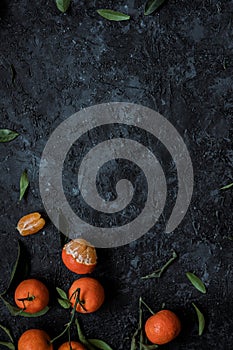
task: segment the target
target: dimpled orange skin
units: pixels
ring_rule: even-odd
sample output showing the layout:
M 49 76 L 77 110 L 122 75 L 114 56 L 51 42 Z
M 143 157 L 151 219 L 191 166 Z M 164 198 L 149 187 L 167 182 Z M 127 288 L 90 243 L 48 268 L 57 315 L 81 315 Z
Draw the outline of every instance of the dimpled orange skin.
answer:
M 72 295 L 79 287 L 80 289 L 80 300 L 84 302 L 83 306 L 84 306 L 86 310 L 85 311 L 79 303 L 78 302 L 76 309 L 77 312 L 84 313 L 89 313 L 97 311 L 100 308 L 104 301 L 105 295 L 104 290 L 101 284 L 96 279 L 88 277 L 84 277 L 74 281 L 69 290 L 68 295 L 71 302 L 72 306 L 74 306 L 76 298 L 76 294 Z
M 37 233 L 39 231 L 43 228 L 45 224 L 45 221 L 42 217 L 41 219 L 41 214 L 37 212 L 35 212 L 22 217 L 19 221 L 17 225 L 17 229 L 22 236 L 25 236 Z
M 157 313 L 149 318 L 146 322 L 145 327 L 145 332 L 147 337 L 152 343 L 160 345 L 165 344 L 171 341 L 177 337 L 181 330 L 181 324 L 179 319 L 172 311 L 166 310 L 162 310 Z
M 24 311 L 32 314 L 38 312 L 42 310 L 48 305 L 49 299 L 49 292 L 46 286 L 41 282 L 35 279 L 29 279 L 22 281 L 18 286 L 15 291 L 14 299 L 16 304 L 19 308 L 24 309 Z M 17 299 L 22 299 L 30 297 L 31 297 L 34 299 L 30 301 L 28 300 L 21 301 Z
M 86 348 L 81 344 L 77 342 L 71 341 L 71 344 L 72 350 L 86 350 Z M 67 342 L 63 344 L 57 349 L 60 350 L 70 350 L 70 346 L 69 342 Z
M 23 333 L 20 338 L 18 342 L 18 350 L 53 350 L 53 346 L 50 342 L 50 338 L 46 332 L 42 330 L 36 329 L 30 329 Z
M 97 257 L 95 249 L 90 243 L 83 239 L 79 238 L 71 241 L 64 246 L 62 250 L 62 260 L 66 267 L 71 271 L 77 274 L 84 274 L 91 273 L 94 269 L 96 265 L 97 261 Z

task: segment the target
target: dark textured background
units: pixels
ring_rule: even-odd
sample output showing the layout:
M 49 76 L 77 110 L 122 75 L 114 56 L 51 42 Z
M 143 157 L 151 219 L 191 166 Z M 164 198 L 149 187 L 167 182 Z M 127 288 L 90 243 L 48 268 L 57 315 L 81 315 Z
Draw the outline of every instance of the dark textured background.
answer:
M 82 1 L 74 0 L 67 14 L 60 14 L 53 1 L 2 0 L 0 6 L 0 28 L 1 44 L 0 55 L 1 127 L 13 129 L 20 133 L 20 137 L 10 143 L 0 145 L 1 234 L 0 239 L 0 280 L 1 292 L 6 287 L 12 265 L 16 257 L 18 234 L 15 229 L 16 223 L 21 216 L 33 211 L 43 211 L 38 185 L 39 162 L 43 148 L 50 134 L 59 123 L 81 108 L 103 102 L 124 101 L 139 103 L 160 112 L 173 124 L 182 135 L 191 154 L 195 176 L 194 192 L 191 205 L 184 220 L 172 234 L 164 234 L 166 213 L 151 231 L 132 244 L 119 248 L 98 251 L 99 263 L 93 274 L 105 285 L 107 297 L 105 304 L 96 314 L 81 316 L 84 329 L 88 336 L 101 338 L 109 342 L 115 350 L 129 349 L 130 339 L 136 327 L 138 318 L 138 299 L 141 295 L 154 310 L 159 310 L 163 302 L 180 316 L 183 324 L 183 332 L 175 341 L 162 348 L 171 350 L 216 349 L 227 350 L 233 348 L 233 309 L 232 240 L 232 190 L 218 191 L 220 187 L 232 181 L 233 152 L 232 147 L 232 113 L 233 109 L 232 90 L 233 83 L 232 74 L 232 19 L 233 1 L 225 0 L 187 1 L 170 0 L 153 16 L 143 17 L 143 1 Z M 0 322 L 12 329 L 15 339 L 28 328 L 41 327 L 54 337 L 69 319 L 69 311 L 63 311 L 56 303 L 54 293 L 55 285 L 67 289 L 75 277 L 61 264 L 60 253 L 61 249 L 59 235 L 55 227 L 49 221 L 42 233 L 21 240 L 27 251 L 27 257 L 31 262 L 30 276 L 42 279 L 50 287 L 53 307 L 46 316 L 31 320 L 11 317 L 0 303 Z M 173 264 L 160 280 L 141 281 L 140 277 L 153 271 L 167 261 L 171 254 L 171 248 L 179 252 L 179 260 Z M 99 17 L 95 10 L 107 7 L 132 14 L 131 22 L 113 23 Z M 204 280 L 208 290 L 207 295 L 202 295 L 192 287 L 185 277 L 185 271 L 194 271 Z M 195 312 L 190 305 L 194 300 L 206 316 L 207 325 L 204 335 L 199 338 Z M 19 178 L 24 168 L 28 169 L 30 188 L 26 198 L 19 203 Z M 16 74 L 15 84 L 11 80 L 11 64 L 15 66 Z M 66 179 L 69 179 L 69 163 L 67 163 Z

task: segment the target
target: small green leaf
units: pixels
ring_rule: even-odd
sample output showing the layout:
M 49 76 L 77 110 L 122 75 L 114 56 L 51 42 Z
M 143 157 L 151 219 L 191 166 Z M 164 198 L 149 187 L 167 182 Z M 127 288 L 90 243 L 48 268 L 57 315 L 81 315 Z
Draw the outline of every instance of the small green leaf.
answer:
M 4 346 L 11 350 L 15 350 L 15 347 L 13 343 L 9 342 L 4 342 L 0 341 L 0 345 Z
M 56 0 L 56 3 L 57 7 L 61 12 L 65 13 L 68 9 L 70 5 L 71 0 Z
M 166 0 L 148 0 L 145 6 L 144 15 L 146 15 L 146 16 L 151 14 L 159 8 L 165 1 Z
M 142 277 L 142 279 L 159 278 L 160 278 L 165 271 L 178 257 L 177 253 L 174 251 L 173 250 L 172 256 L 165 264 L 162 268 L 158 269 L 152 273 L 148 275 Z
M 20 316 L 24 317 L 35 318 L 43 315 L 47 313 L 49 309 L 48 305 L 47 307 L 46 307 L 42 310 L 38 312 L 33 314 L 25 312 L 21 309 L 17 307 L 13 306 L 9 303 L 0 295 L 0 297 L 3 302 L 12 316 Z
M 199 291 L 204 294 L 206 293 L 206 288 L 202 281 L 194 274 L 190 272 L 187 272 L 186 275 L 187 277 L 195 288 Z
M 71 307 L 71 302 L 70 304 L 69 300 L 66 300 L 58 298 L 59 299 L 57 299 L 59 304 L 65 309 L 67 309 Z
M 148 345 L 141 343 L 140 344 L 143 350 L 152 350 L 160 348 L 159 347 L 159 346 L 155 344 L 151 345 Z
M 6 142 L 8 142 L 16 138 L 19 134 L 11 130 L 7 129 L 0 129 L 0 141 L 1 143 Z
M 97 10 L 97 13 L 104 18 L 109 20 L 112 21 L 122 21 L 129 20 L 130 18 L 130 16 L 123 13 L 107 9 L 101 9 Z
M 19 201 L 20 199 L 20 202 L 23 197 L 29 185 L 29 182 L 27 172 L 25 169 L 21 176 L 20 181 L 20 196 Z
M 193 303 L 192 302 L 193 307 L 194 307 L 198 318 L 199 328 L 199 335 L 200 337 L 203 333 L 205 326 L 205 320 L 204 316 L 197 306 Z
M 56 290 L 61 298 L 67 300 L 68 300 L 68 297 L 65 291 L 58 287 L 56 287 Z
M 113 350 L 107 343 L 101 340 L 97 339 L 88 339 L 88 342 L 97 348 L 103 350 Z
M 7 328 L 0 324 L 0 328 L 6 333 L 11 341 L 12 343 L 13 341 L 13 339 L 10 332 Z
M 233 187 L 233 182 L 229 184 L 224 186 L 221 188 L 219 189 L 221 190 L 225 190 L 230 188 Z

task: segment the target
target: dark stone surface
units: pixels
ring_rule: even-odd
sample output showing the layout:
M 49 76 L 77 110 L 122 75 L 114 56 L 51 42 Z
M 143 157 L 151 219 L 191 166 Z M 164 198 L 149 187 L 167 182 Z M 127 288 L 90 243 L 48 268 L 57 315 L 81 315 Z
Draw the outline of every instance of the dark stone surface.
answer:
M 164 234 L 167 212 L 149 232 L 137 241 L 120 248 L 98 250 L 99 263 L 93 275 L 102 282 L 106 290 L 107 299 L 102 309 L 95 314 L 81 316 L 84 329 L 88 336 L 101 338 L 109 342 L 115 350 L 130 349 L 130 339 L 137 325 L 138 315 L 138 299 L 141 295 L 154 310 L 159 310 L 163 302 L 180 316 L 183 324 L 183 331 L 176 341 L 163 347 L 169 350 L 217 349 L 226 350 L 233 348 L 232 250 L 232 190 L 218 191 L 220 187 L 232 181 L 233 152 L 232 147 L 232 113 L 233 109 L 232 90 L 233 83 L 232 74 L 232 20 L 233 0 L 183 1 L 170 0 L 155 15 L 143 17 L 143 1 L 91 1 L 87 2 L 74 0 L 67 14 L 60 14 L 52 1 L 1 1 L 0 10 L 0 28 L 1 44 L 0 59 L 1 127 L 17 130 L 22 135 L 9 144 L 0 144 L 1 176 L 0 188 L 1 192 L 0 278 L 1 292 L 6 287 L 12 265 L 16 257 L 18 234 L 15 229 L 18 219 L 28 212 L 44 210 L 39 194 L 38 175 L 41 153 L 50 134 L 59 123 L 81 108 L 103 102 L 116 101 L 126 101 L 142 104 L 160 112 L 176 127 L 183 137 L 192 157 L 195 177 L 194 193 L 190 207 L 183 221 L 172 234 Z M 69 319 L 69 311 L 63 311 L 55 302 L 54 290 L 56 285 L 67 289 L 75 277 L 62 265 L 60 257 L 61 248 L 59 236 L 55 227 L 49 221 L 43 232 L 31 237 L 21 239 L 26 249 L 31 265 L 30 276 L 42 279 L 50 287 L 53 307 L 46 316 L 35 319 L 12 318 L 0 303 L 0 322 L 12 329 L 15 339 L 28 328 L 37 327 L 45 329 L 53 338 Z M 168 260 L 172 248 L 179 252 L 179 260 L 173 264 L 160 280 L 141 281 L 140 277 L 151 272 Z M 109 22 L 99 17 L 94 10 L 106 7 L 130 13 L 133 17 L 130 22 L 118 23 Z M 202 295 L 192 287 L 185 277 L 185 271 L 195 271 L 204 281 L 208 290 L 207 295 Z M 197 335 L 197 320 L 190 302 L 195 302 L 205 314 L 207 323 L 206 330 L 202 338 Z M 19 203 L 19 178 L 24 168 L 28 169 L 30 189 L 25 199 Z M 169 178 L 170 185 L 176 187 L 174 168 Z M 12 63 L 16 71 L 15 81 L 12 85 L 11 68 Z M 175 191 L 171 191 L 170 200 L 174 199 Z M 171 159 L 166 166 L 172 168 L 173 164 Z M 69 178 L 68 167 L 66 173 Z

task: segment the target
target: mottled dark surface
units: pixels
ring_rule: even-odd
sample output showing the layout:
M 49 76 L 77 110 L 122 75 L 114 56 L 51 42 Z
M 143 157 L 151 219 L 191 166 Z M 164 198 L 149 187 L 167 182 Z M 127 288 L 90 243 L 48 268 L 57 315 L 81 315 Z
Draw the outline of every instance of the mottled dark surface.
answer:
M 14 227 L 21 216 L 32 211 L 44 211 L 39 192 L 38 176 L 41 153 L 50 134 L 59 123 L 81 108 L 103 102 L 116 101 L 134 102 L 151 108 L 163 114 L 177 129 L 183 137 L 192 157 L 195 177 L 194 193 L 190 207 L 183 221 L 173 233 L 165 234 L 164 229 L 167 218 L 166 212 L 154 228 L 139 240 L 121 248 L 98 249 L 99 263 L 93 275 L 103 283 L 107 297 L 104 306 L 95 314 L 81 316 L 82 324 L 87 335 L 104 339 L 116 350 L 129 349 L 132 335 L 136 328 L 138 319 L 138 299 L 141 295 L 154 310 L 159 310 L 163 302 L 180 316 L 184 327 L 181 335 L 172 343 L 162 348 L 169 350 L 217 349 L 226 350 L 233 348 L 233 309 L 232 240 L 232 190 L 219 191 L 220 187 L 233 181 L 232 118 L 233 105 L 232 94 L 233 79 L 232 22 L 233 1 L 225 0 L 191 1 L 170 0 L 153 16 L 143 17 L 143 1 L 74 1 L 67 14 L 60 14 L 53 1 L 3 0 L 0 5 L 0 26 L 1 46 L 0 55 L 1 127 L 16 130 L 21 135 L 10 144 L 0 144 L 1 169 L 0 174 L 1 206 L 0 223 L 1 227 L 0 244 L 0 291 L 6 287 L 17 252 L 17 242 L 19 236 Z M 62 310 L 56 303 L 54 293 L 55 285 L 67 289 L 76 276 L 67 271 L 60 259 L 61 246 L 57 230 L 49 221 L 42 233 L 26 238 L 20 238 L 27 250 L 28 258 L 31 262 L 30 276 L 42 279 L 50 287 L 53 307 L 46 316 L 31 320 L 11 317 L 0 303 L 0 322 L 11 329 L 16 340 L 26 328 L 37 327 L 45 329 L 53 338 L 69 319 L 69 311 Z M 173 264 L 160 280 L 141 281 L 140 277 L 153 271 L 167 261 L 171 254 L 171 248 L 179 252 L 179 260 Z M 113 23 L 99 17 L 94 10 L 106 7 L 126 12 L 132 15 L 131 22 Z M 208 291 L 206 295 L 202 295 L 192 287 L 185 277 L 185 271 L 194 271 L 204 280 Z M 28 169 L 30 188 L 25 199 L 19 203 L 19 178 L 24 168 Z M 196 316 L 190 302 L 195 302 L 206 315 L 206 332 L 199 338 Z M 167 166 L 173 171 L 169 178 L 175 189 L 170 195 L 171 206 L 176 192 L 173 164 L 169 159 Z M 13 85 L 10 65 L 15 66 L 16 76 Z M 69 178 L 69 162 L 66 169 L 67 186 Z

